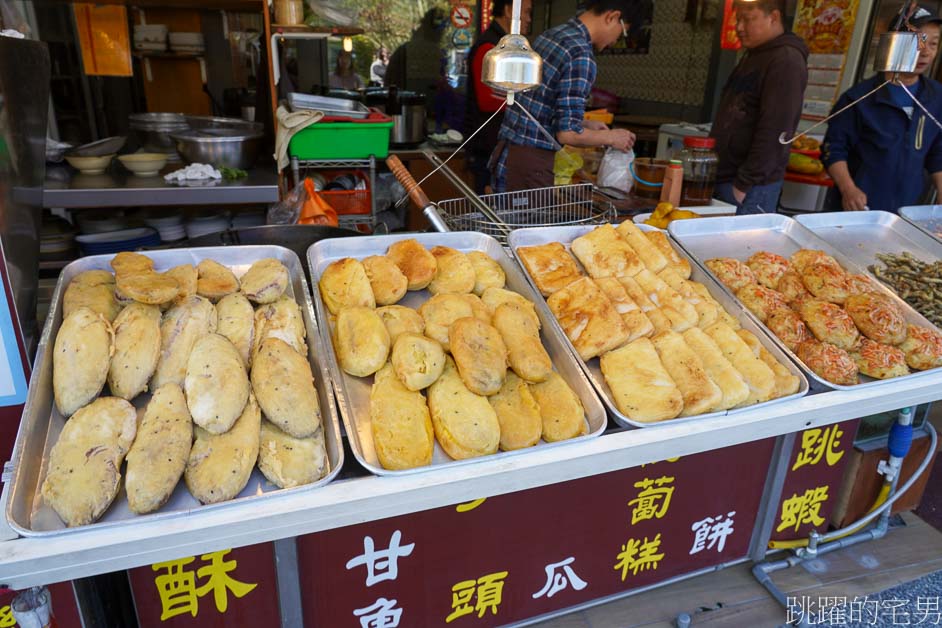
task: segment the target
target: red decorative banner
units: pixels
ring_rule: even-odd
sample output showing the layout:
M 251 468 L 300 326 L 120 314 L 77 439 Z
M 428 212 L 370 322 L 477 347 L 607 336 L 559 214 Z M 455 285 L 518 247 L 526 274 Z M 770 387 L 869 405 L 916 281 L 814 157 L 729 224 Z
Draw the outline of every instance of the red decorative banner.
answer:
M 725 0 L 723 14 L 723 24 L 721 32 L 721 49 L 728 50 L 738 50 L 742 47 L 736 31 L 737 19 L 736 12 L 733 5 L 735 0 Z
M 306 625 L 369 627 L 424 626 L 495 626 L 526 619 L 745 557 L 748 551 L 770 461 L 774 438 L 516 493 L 304 536 L 298 539 L 299 568 Z
M 491 0 L 480 0 L 480 32 L 484 32 L 489 27 L 492 20 L 493 11 L 492 2 Z

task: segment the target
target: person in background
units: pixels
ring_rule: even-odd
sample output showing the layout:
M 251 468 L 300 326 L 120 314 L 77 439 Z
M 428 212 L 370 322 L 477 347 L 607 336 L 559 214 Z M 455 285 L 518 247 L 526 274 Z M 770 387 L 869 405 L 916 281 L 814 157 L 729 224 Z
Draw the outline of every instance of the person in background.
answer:
M 389 61 L 389 53 L 385 46 L 381 46 L 377 51 L 376 56 L 370 67 L 370 84 L 376 86 L 383 86 Z
M 636 0 L 585 0 L 585 11 L 540 35 L 533 43 L 533 48 L 543 59 L 542 84 L 537 88 L 515 95 L 519 105 L 505 111 L 497 145 L 491 155 L 492 183 L 496 192 L 521 190 L 552 186 L 554 182 L 553 166 L 557 147 L 521 109 L 525 109 L 561 144 L 577 146 L 609 146 L 626 151 L 634 145 L 635 135 L 626 129 L 610 129 L 601 122 L 583 120 L 585 109 L 597 71 L 593 48 L 604 49 L 626 34 L 627 26 L 622 17 L 632 14 Z
M 942 132 L 911 99 L 902 86 L 891 83 L 883 87 L 875 94 L 830 121 L 822 148 L 822 160 L 836 186 L 828 191 L 826 209 L 856 211 L 868 209 L 897 212 L 900 207 L 918 204 L 926 186 L 924 173 L 928 172 L 938 194 L 942 199 Z M 924 8 L 919 8 L 909 21 L 925 37 L 914 73 L 900 74 L 899 79 L 937 118 L 942 117 L 942 84 L 922 75 L 932 66 L 938 51 L 942 18 Z M 847 90 L 835 104 L 835 111 L 875 89 L 892 76 L 879 74 Z
M 735 0 L 738 36 L 746 52 L 724 86 L 711 134 L 715 139 L 718 158 L 716 197 L 737 206 L 737 214 L 767 213 L 776 212 L 789 154 L 789 147 L 780 143 L 779 136 L 793 134 L 799 122 L 808 74 L 807 67 L 808 49 L 802 39 L 787 30 L 785 23 L 785 0 Z
M 356 90 L 364 87 L 363 80 L 355 72 L 353 66 L 353 54 L 342 49 L 338 54 L 334 71 L 329 78 L 329 84 L 330 88 L 335 89 Z
M 487 29 L 483 31 L 469 52 L 469 75 L 467 85 L 467 98 L 465 124 L 465 134 L 469 135 L 483 125 L 500 107 L 504 101 L 503 97 L 495 93 L 482 82 L 483 59 L 486 53 L 497 45 L 500 39 L 510 31 L 512 15 L 512 0 L 493 0 L 493 19 Z M 487 193 L 490 186 L 490 173 L 488 162 L 491 153 L 498 141 L 498 136 L 503 118 L 502 111 L 474 136 L 466 146 L 470 169 L 474 177 L 474 189 L 479 194 Z M 521 34 L 529 33 L 532 14 L 532 0 L 521 0 Z

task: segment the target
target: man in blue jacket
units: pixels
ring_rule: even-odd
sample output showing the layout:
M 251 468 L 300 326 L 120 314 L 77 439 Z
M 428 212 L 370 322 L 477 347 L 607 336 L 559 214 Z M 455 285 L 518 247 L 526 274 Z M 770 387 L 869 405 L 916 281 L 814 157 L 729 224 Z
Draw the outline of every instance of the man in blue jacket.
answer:
M 942 198 L 942 131 L 912 100 L 900 85 L 891 83 L 880 89 L 877 93 L 830 121 L 822 149 L 822 160 L 835 184 L 826 198 L 826 208 L 832 210 L 862 211 L 866 209 L 896 212 L 901 207 L 918 203 L 925 190 L 925 172 L 930 175 L 933 184 Z M 942 18 L 921 7 L 909 21 L 926 37 L 914 73 L 900 74 L 900 80 L 937 119 L 942 119 L 942 84 L 923 75 L 932 65 L 938 51 Z M 849 89 L 842 95 L 834 107 L 835 112 L 875 88 L 891 77 L 879 74 Z

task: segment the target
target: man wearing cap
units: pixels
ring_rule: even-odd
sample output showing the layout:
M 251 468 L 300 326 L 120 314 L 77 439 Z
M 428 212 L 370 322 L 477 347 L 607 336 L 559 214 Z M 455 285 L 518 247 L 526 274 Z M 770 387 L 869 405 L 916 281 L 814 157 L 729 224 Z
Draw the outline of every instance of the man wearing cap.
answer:
M 785 0 L 734 0 L 737 19 L 736 32 L 746 52 L 725 85 L 710 135 L 715 139 L 718 158 L 716 197 L 736 205 L 738 214 L 776 212 L 789 154 L 788 148 L 779 142 L 780 135 L 794 133 L 799 121 L 807 78 L 807 47 L 801 38 L 788 31 L 785 25 Z
M 620 150 L 628 150 L 634 145 L 635 135 L 624 129 L 610 129 L 600 121 L 583 121 L 585 109 L 597 71 L 593 48 L 601 50 L 614 43 L 627 32 L 628 25 L 641 4 L 641 0 L 583 0 L 584 11 L 560 25 L 548 30 L 535 39 L 532 47 L 542 58 L 542 85 L 515 96 L 519 105 L 506 109 L 497 144 L 491 156 L 492 183 L 496 192 L 514 191 L 553 186 L 554 182 L 554 157 L 559 144 L 578 146 L 610 146 Z M 532 115 L 540 124 L 535 123 L 527 114 Z
M 826 209 L 857 211 L 868 209 L 896 212 L 903 206 L 918 204 L 926 188 L 926 172 L 942 199 L 942 132 L 913 101 L 900 84 L 889 83 L 876 93 L 830 121 L 822 148 L 822 160 L 835 184 L 826 197 Z M 937 119 L 942 118 L 942 84 L 922 75 L 932 67 L 938 51 L 942 18 L 925 8 L 919 8 L 909 20 L 923 38 L 915 72 L 899 75 L 899 80 Z M 879 74 L 853 87 L 843 94 L 834 107 L 836 111 L 875 89 L 892 76 L 888 74 Z

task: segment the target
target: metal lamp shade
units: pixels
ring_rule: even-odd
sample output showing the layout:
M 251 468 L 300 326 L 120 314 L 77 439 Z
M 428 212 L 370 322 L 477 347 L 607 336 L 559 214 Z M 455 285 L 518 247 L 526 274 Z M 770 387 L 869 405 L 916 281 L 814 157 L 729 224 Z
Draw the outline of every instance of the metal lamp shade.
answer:
M 525 37 L 517 34 L 507 34 L 499 41 L 497 46 L 486 53 L 483 62 L 482 79 L 485 84 L 496 90 L 504 92 L 521 92 L 540 86 L 542 71 L 542 60 L 538 54 L 533 51 Z
M 912 32 L 889 32 L 881 35 L 875 57 L 874 68 L 875 72 L 908 73 L 914 72 L 919 56 L 919 34 Z

